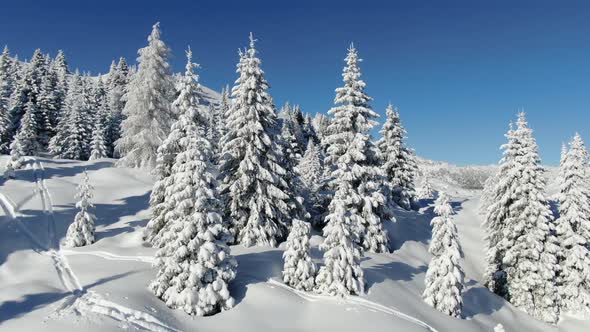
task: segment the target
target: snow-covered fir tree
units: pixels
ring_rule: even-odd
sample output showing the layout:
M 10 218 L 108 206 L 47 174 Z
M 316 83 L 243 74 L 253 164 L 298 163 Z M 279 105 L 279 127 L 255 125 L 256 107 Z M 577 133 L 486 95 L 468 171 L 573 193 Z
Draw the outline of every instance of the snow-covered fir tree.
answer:
M 172 167 L 177 154 L 185 149 L 186 128 L 196 127 L 202 134 L 206 124 L 204 115 L 199 107 L 198 91 L 199 91 L 198 77 L 193 70 L 199 66 L 192 62 L 192 53 L 190 49 L 186 52 L 187 58 L 187 62 L 184 75 L 181 79 L 179 86 L 180 91 L 177 98 L 173 103 L 179 114 L 178 120 L 173 123 L 170 134 L 163 142 L 158 149 L 157 154 L 156 167 L 154 171 L 156 179 L 150 198 L 151 217 L 144 231 L 144 239 L 149 242 L 155 245 L 159 242 L 160 233 L 167 222 L 166 215 L 174 206 L 167 201 L 168 196 L 167 191 L 172 184 Z
M 323 230 L 324 240 L 319 249 L 325 251 L 323 256 L 324 264 L 320 269 L 316 278 L 316 288 L 318 292 L 326 294 L 339 296 L 356 295 L 363 294 L 365 285 L 364 273 L 360 265 L 360 261 L 362 253 L 362 248 L 359 244 L 358 228 L 355 221 L 348 208 L 352 199 L 349 195 L 350 189 L 340 185 L 329 207 L 330 214 L 326 216 L 326 225 Z
M 310 246 L 310 239 L 311 233 L 309 224 L 304 221 L 294 220 L 291 230 L 287 239 L 285 252 L 283 254 L 284 263 L 283 272 L 283 281 L 288 285 L 298 290 L 311 291 L 314 287 L 314 282 L 316 271 L 316 267 L 309 254 Z
M 88 210 L 94 207 L 91 201 L 93 188 L 90 183 L 88 174 L 85 170 L 84 173 L 83 182 L 78 187 L 78 192 L 77 197 L 80 200 L 75 204 L 79 211 L 76 215 L 73 223 L 68 228 L 64 242 L 64 246 L 69 247 L 77 247 L 89 245 L 94 243 L 95 225 L 95 216 Z
M 304 196 L 306 204 L 306 209 L 311 213 L 311 221 L 314 226 L 319 226 L 324 224 L 323 215 L 325 212 L 325 205 L 328 205 L 329 203 L 324 204 L 325 196 L 322 192 L 325 180 L 324 176 L 323 155 L 321 148 L 311 140 L 310 140 L 304 155 L 297 167 L 297 172 L 301 180 L 304 190 Z
M 36 119 L 35 117 L 38 113 L 35 105 L 32 101 L 28 101 L 24 106 L 25 113 L 21 119 L 21 123 L 13 142 L 17 143 L 11 146 L 11 156 L 13 153 L 14 149 L 17 149 L 19 155 L 30 156 L 34 156 L 40 149 Z
M 324 148 L 327 146 L 326 138 L 328 135 L 328 128 L 330 124 L 330 118 L 325 115 L 326 114 L 321 113 L 317 113 L 314 117 L 312 121 L 312 125 L 317 136 L 321 146 Z
M 486 258 L 485 285 L 494 292 L 504 297 L 514 305 L 532 316 L 550 323 L 556 323 L 559 316 L 559 307 L 556 274 L 559 269 L 557 258 L 559 248 L 553 235 L 555 230 L 552 221 L 552 214 L 544 193 L 545 183 L 535 140 L 525 118 L 524 113 L 519 113 L 516 129 L 510 129 L 507 135 L 508 143 L 503 145 L 504 157 L 501 161 L 493 196 L 484 225 L 487 231 L 486 238 Z
M 13 131 L 12 118 L 10 112 L 10 97 L 13 91 L 14 85 L 14 77 L 12 71 L 12 59 L 8 47 L 5 47 L 0 57 L 0 153 L 6 153 L 10 151 L 10 144 L 13 136 L 12 129 Z
M 416 199 L 421 200 L 432 199 L 434 195 L 434 190 L 430 182 L 430 176 L 427 174 L 425 174 L 421 185 L 416 192 Z
M 210 142 L 202 136 L 202 131 L 193 123 L 185 121 L 183 131 L 182 144 L 184 148 L 175 158 L 171 171 L 171 184 L 167 191 L 172 209 L 166 216 L 168 220 L 158 245 L 159 249 L 156 254 L 158 271 L 156 278 L 150 286 L 155 295 L 164 300 L 169 307 L 183 310 L 189 314 L 201 316 L 210 315 L 232 308 L 235 302 L 228 290 L 228 283 L 235 278 L 237 263 L 230 254 L 227 242 L 230 237 L 221 217 L 221 202 L 218 196 Z
M 588 153 L 580 135 L 576 134 L 570 143 L 570 148 L 562 158 L 560 169 L 559 217 L 556 221 L 556 231 L 558 242 L 561 248 L 560 252 L 560 271 L 558 277 L 558 284 L 562 307 L 564 311 L 577 313 L 586 311 L 590 309 L 590 257 L 589 249 L 590 245 L 590 190 L 587 183 L 588 175 Z
M 37 106 L 39 110 L 37 122 L 43 128 L 38 133 L 40 142 L 43 147 L 47 147 L 50 139 L 55 135 L 57 124 L 61 110 L 61 105 L 57 94 L 58 82 L 57 73 L 49 69 L 41 79 L 40 90 L 37 99 Z
M 71 80 L 66 99 L 66 113 L 58 126 L 58 130 L 56 134 L 50 142 L 50 150 L 61 158 L 81 160 L 87 160 L 90 154 L 92 135 L 94 125 L 94 121 L 89 102 L 87 82 L 76 72 Z
M 386 120 L 380 132 L 382 137 L 377 144 L 380 154 L 380 163 L 386 175 L 389 198 L 396 202 L 399 206 L 407 210 L 411 209 L 415 197 L 414 180 L 417 167 L 412 150 L 408 149 L 405 145 L 404 140 L 406 137 L 406 130 L 402 127 L 398 110 L 389 104 L 386 110 Z
M 297 141 L 287 121 L 284 121 L 282 126 L 281 133 L 281 142 L 283 146 L 283 152 L 286 163 L 290 165 L 287 167 L 293 168 L 299 162 L 301 158 L 300 149 Z
M 427 270 L 425 278 L 425 289 L 422 296 L 425 302 L 436 309 L 450 316 L 460 318 L 463 304 L 462 294 L 465 288 L 464 281 L 464 272 L 460 264 L 461 254 L 461 247 L 458 241 L 458 237 L 456 228 L 450 216 L 453 212 L 448 196 L 442 192 L 436 202 L 434 210 L 438 216 L 432 219 L 431 223 L 432 229 L 432 237 L 429 248 L 429 251 L 433 256 Z
M 43 81 L 48 72 L 48 65 L 46 56 L 42 53 L 40 49 L 36 49 L 30 62 L 24 65 L 22 74 L 15 87 L 11 100 L 11 109 L 13 124 L 13 133 L 18 130 L 22 118 L 26 110 L 26 106 L 28 102 L 32 102 L 35 110 L 35 126 L 37 131 L 38 143 L 46 143 L 50 130 L 46 110 L 42 109 L 39 104 L 43 90 Z
M 125 118 L 121 124 L 121 136 L 116 143 L 116 150 L 122 158 L 116 163 L 121 166 L 153 169 L 156 164 L 157 150 L 170 131 L 170 127 L 174 120 L 174 115 L 171 108 L 172 93 L 173 89 L 169 65 L 167 61 L 170 51 L 166 44 L 161 40 L 159 23 L 155 23 L 148 39 L 148 46 L 139 50 L 138 71 L 132 77 L 128 87 L 128 91 L 125 96 L 126 102 L 123 112 Z
M 218 121 L 217 123 L 218 127 L 219 147 L 220 151 L 223 144 L 222 141 L 227 132 L 226 123 L 226 119 L 228 118 L 231 104 L 230 93 L 231 92 L 229 86 L 227 86 L 222 89 L 221 98 L 217 111 Z
M 104 141 L 104 130 L 103 126 L 101 122 L 97 122 L 94 129 L 92 136 L 91 149 L 89 160 L 94 160 L 108 157 L 107 156 L 107 152 L 106 147 Z
M 369 132 L 377 123 L 374 119 L 378 116 L 371 108 L 369 104 L 370 98 L 364 90 L 366 85 L 360 78 L 361 74 L 359 65 L 360 61 L 357 50 L 351 45 L 345 60 L 346 64 L 342 74 L 344 85 L 336 89 L 335 106 L 327 112 L 333 116 L 328 129 L 330 135 L 325 139 L 328 144 L 326 162 L 328 167 L 333 168 L 331 186 L 337 191 L 348 192 L 349 196 L 345 202 L 352 214 L 352 220 L 356 221 L 356 228 L 360 236 L 360 242 L 364 249 L 373 252 L 388 252 L 388 238 L 383 223 L 393 219 L 388 202 L 383 194 L 384 188 L 384 173 L 378 165 L 377 148 L 373 143 Z M 330 213 L 335 213 L 330 206 Z
M 40 147 L 38 141 L 35 117 L 36 113 L 34 103 L 30 101 L 25 106 L 25 112 L 21 120 L 22 122 L 18 131 L 10 146 L 10 157 L 6 165 L 5 177 L 14 178 L 14 171 L 23 167 L 25 163 L 25 156 L 34 156 L 39 151 Z
M 487 210 L 492 203 L 492 198 L 494 189 L 496 182 L 496 172 L 487 178 L 484 183 L 478 209 L 479 214 L 484 216 L 487 214 Z
M 239 76 L 232 90 L 232 102 L 226 124 L 227 132 L 222 141 L 222 151 L 220 165 L 227 215 L 231 222 L 231 230 L 237 242 L 247 246 L 257 245 L 276 246 L 285 239 L 293 217 L 290 201 L 294 196 L 289 190 L 286 170 L 281 166 L 282 152 L 276 141 L 278 130 L 277 116 L 272 99 L 268 92 L 269 86 L 260 67 L 261 62 L 257 55 L 254 38 L 250 35 L 250 47 L 245 53 L 241 53 L 237 69 Z
M 125 106 L 125 101 L 124 96 L 127 89 L 129 70 L 124 58 L 120 58 L 119 63 L 112 62 L 107 78 L 106 87 L 107 92 L 106 101 L 106 107 L 108 114 L 105 125 L 105 142 L 107 149 L 108 156 L 116 156 L 114 149 L 115 142 L 121 137 L 121 124 L 123 117 L 122 113 Z

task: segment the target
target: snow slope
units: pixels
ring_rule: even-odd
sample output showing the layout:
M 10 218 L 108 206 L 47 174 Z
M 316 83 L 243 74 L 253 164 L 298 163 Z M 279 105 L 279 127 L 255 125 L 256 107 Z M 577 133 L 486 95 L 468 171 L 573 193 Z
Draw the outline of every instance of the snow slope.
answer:
M 467 288 L 463 320 L 453 319 L 437 312 L 422 302 L 423 279 L 430 256 L 427 251 L 432 213 L 431 202 L 426 202 L 419 212 L 398 211 L 398 222 L 387 225 L 395 251 L 389 254 L 371 254 L 364 257 L 362 263 L 367 280 L 367 292 L 364 296 L 341 299 L 295 291 L 281 283 L 283 245 L 277 249 L 232 247 L 232 253 L 238 259 L 238 278 L 230 285 L 237 304 L 232 310 L 210 317 L 189 317 L 184 312 L 169 309 L 149 292 L 147 285 L 157 272 L 152 266 L 154 249 L 144 246 L 141 240 L 141 230 L 149 218 L 148 201 L 153 180 L 150 175 L 137 170 L 114 168 L 112 160 L 105 159 L 89 162 L 31 158 L 27 169 L 17 172 L 17 180 L 0 180 L 0 331 L 118 331 L 123 329 L 145 331 L 265 331 L 274 330 L 297 331 L 357 331 L 369 328 L 373 331 L 492 331 L 496 323 L 502 323 L 507 331 L 590 331 L 590 320 L 566 318 L 555 328 L 535 320 L 484 289 L 478 281 L 483 270 L 483 236 L 480 226 L 481 218 L 477 213 L 479 190 L 459 188 L 456 183 L 432 178 L 435 188 L 445 188 L 453 198 L 453 205 L 457 211 L 455 218 L 464 252 Z M 91 182 L 95 189 L 93 200 L 97 217 L 96 243 L 85 248 L 61 249 L 59 244 L 76 212 L 74 207 L 76 187 L 84 170 L 88 171 Z M 321 264 L 321 252 L 317 249 L 322 238 L 316 233 L 312 239 L 312 257 Z M 7 157 L 1 156 L 0 164 L 4 165 Z

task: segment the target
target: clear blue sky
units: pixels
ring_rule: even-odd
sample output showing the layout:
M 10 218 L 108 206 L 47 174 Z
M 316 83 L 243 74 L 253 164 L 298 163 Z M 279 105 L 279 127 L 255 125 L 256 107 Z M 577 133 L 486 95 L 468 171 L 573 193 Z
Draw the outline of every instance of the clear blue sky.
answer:
M 0 13 L 0 44 L 6 44 L 22 58 L 28 58 L 37 47 L 53 54 L 59 49 L 64 49 L 72 68 L 105 73 L 112 59 L 123 56 L 134 62 L 137 49 L 144 46 L 152 24 L 160 20 L 164 39 L 171 47 L 175 56 L 171 61 L 176 71 L 183 70 L 184 49 L 190 44 L 201 67 L 201 83 L 215 89 L 234 82 L 238 48 L 247 45 L 249 31 L 254 32 L 273 95 L 278 107 L 288 99 L 310 113 L 324 112 L 331 107 L 335 88 L 341 84 L 341 71 L 347 46 L 354 41 L 364 61 L 362 67 L 368 93 L 375 99 L 372 105 L 381 115 L 389 101 L 399 106 L 403 122 L 409 131 L 409 142 L 420 156 L 462 164 L 495 164 L 500 156 L 499 145 L 505 141 L 503 135 L 519 108 L 525 109 L 538 141 L 544 164 L 558 163 L 561 143 L 578 130 L 590 143 L 590 2 L 585 1 L 322 1 L 320 5 L 309 1 L 179 1 L 20 1 L 3 1 Z

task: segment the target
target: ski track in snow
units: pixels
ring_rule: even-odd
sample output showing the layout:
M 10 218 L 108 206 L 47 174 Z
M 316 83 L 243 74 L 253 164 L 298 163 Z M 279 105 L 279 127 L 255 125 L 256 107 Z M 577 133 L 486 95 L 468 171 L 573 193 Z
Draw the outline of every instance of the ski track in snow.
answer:
M 65 299 L 58 310 L 64 310 L 71 306 L 81 312 L 93 312 L 134 327 L 139 330 L 162 332 L 178 332 L 180 331 L 164 323 L 157 318 L 145 312 L 129 308 L 104 299 L 97 293 L 85 290 L 70 265 L 64 253 L 74 254 L 83 254 L 78 252 L 66 250 L 61 251 L 55 231 L 55 223 L 52 199 L 44 179 L 44 165 L 35 158 L 28 159 L 32 164 L 33 171 L 37 188 L 36 191 L 41 199 L 42 207 L 48 223 L 48 246 L 44 245 L 19 219 L 15 204 L 4 194 L 0 192 L 0 205 L 9 219 L 14 222 L 33 244 L 41 249 L 41 254 L 47 255 L 51 258 L 57 274 L 64 288 L 72 294 Z M 153 258 L 142 256 L 120 256 L 99 251 L 90 253 L 106 259 L 119 260 L 132 260 L 153 263 Z
M 351 296 L 343 298 L 311 293 L 294 289 L 283 283 L 277 281 L 271 278 L 267 281 L 267 285 L 279 287 L 293 293 L 302 298 L 310 302 L 324 301 L 337 302 L 357 305 L 372 311 L 380 312 L 395 316 L 419 326 L 430 332 L 438 332 L 435 328 L 427 324 L 427 323 L 409 315 L 403 313 L 395 308 L 386 306 L 369 300 L 364 298 Z
M 133 261 L 145 263 L 150 264 L 154 264 L 155 260 L 153 257 L 147 256 L 125 256 L 114 254 L 108 252 L 102 251 L 77 251 L 64 249 L 60 251 L 65 255 L 70 255 L 68 256 L 77 255 L 89 255 L 104 258 L 102 259 L 117 261 Z

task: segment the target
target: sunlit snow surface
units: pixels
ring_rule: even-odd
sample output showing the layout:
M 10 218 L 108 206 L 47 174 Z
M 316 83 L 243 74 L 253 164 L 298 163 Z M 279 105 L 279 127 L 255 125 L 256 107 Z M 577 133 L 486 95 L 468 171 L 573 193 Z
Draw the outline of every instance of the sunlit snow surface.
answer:
M 590 319 L 565 317 L 556 328 L 536 321 L 484 289 L 479 282 L 483 268 L 483 236 L 477 211 L 479 191 L 463 189 L 456 182 L 432 178 L 433 187 L 446 190 L 451 197 L 457 213 L 454 217 L 464 251 L 467 288 L 464 298 L 463 320 L 453 319 L 437 312 L 422 302 L 423 279 L 430 256 L 426 249 L 430 237 L 431 201 L 423 202 L 423 208 L 418 212 L 397 211 L 397 223 L 387 224 L 394 251 L 390 254 L 371 254 L 364 257 L 362 263 L 368 283 L 365 296 L 342 299 L 294 291 L 281 283 L 283 245 L 277 249 L 232 247 L 232 253 L 239 261 L 238 278 L 230 285 L 237 304 L 232 310 L 209 317 L 191 317 L 180 311 L 169 309 L 149 292 L 147 285 L 156 274 L 152 265 L 154 249 L 144 246 L 141 239 L 141 231 L 149 216 L 148 204 L 153 178 L 144 171 L 114 168 L 112 160 L 106 159 L 88 162 L 31 158 L 28 169 L 17 171 L 17 180 L 0 180 L 0 331 L 252 331 L 492 331 L 496 324 L 502 323 L 507 331 L 590 331 Z M 97 218 L 96 243 L 87 247 L 72 249 L 60 249 L 59 244 L 76 212 L 74 206 L 76 189 L 84 170 L 88 171 L 91 182 L 95 189 L 93 201 Z M 312 239 L 312 257 L 321 265 L 320 236 L 316 232 Z M 7 156 L 1 156 L 0 165 L 4 165 Z M 447 167 L 442 164 L 429 167 Z

